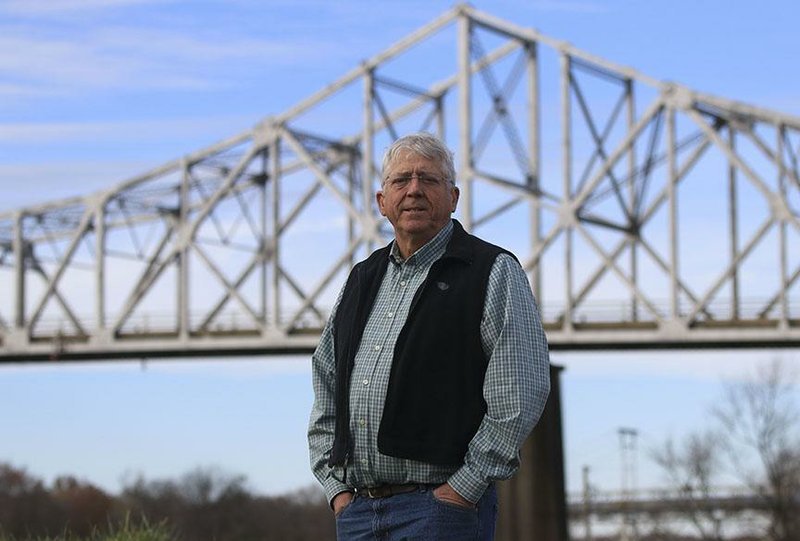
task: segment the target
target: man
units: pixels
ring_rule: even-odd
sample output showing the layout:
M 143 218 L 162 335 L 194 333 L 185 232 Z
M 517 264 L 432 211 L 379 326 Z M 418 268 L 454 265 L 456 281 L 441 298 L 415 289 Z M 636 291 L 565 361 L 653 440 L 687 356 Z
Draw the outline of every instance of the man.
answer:
M 496 516 L 496 495 L 493 480 L 509 478 L 517 469 L 519 449 L 540 416 L 549 392 L 548 348 L 527 277 L 513 254 L 468 234 L 451 216 L 459 202 L 452 154 L 434 135 L 414 134 L 397 140 L 384 155 L 381 190 L 376 193 L 378 208 L 394 227 L 395 240 L 354 267 L 339 298 L 312 360 L 315 397 L 308 433 L 312 471 L 322 484 L 335 516 L 338 540 L 371 539 L 493 539 Z

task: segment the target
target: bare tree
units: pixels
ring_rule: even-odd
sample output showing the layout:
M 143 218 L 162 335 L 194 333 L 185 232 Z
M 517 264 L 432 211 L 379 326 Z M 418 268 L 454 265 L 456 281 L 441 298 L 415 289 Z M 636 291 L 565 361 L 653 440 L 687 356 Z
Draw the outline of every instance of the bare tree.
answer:
M 141 475 L 125 480 L 122 494 L 114 496 L 72 476 L 62 476 L 56 479 L 51 488 L 22 469 L 0 462 L 0 539 L 74 539 L 85 537 L 93 539 L 106 539 L 105 532 L 115 532 L 113 539 L 129 538 L 115 533 L 137 532 L 136 539 L 172 539 L 178 541 L 327 541 L 335 539 L 335 526 L 331 510 L 319 486 L 307 487 L 282 496 L 258 496 L 249 492 L 245 477 L 229 474 L 217 467 L 197 468 L 176 479 L 148 481 Z
M 681 447 L 677 448 L 672 438 L 667 439 L 663 446 L 651 451 L 651 457 L 664 471 L 671 486 L 675 487 L 682 508 L 681 515 L 691 522 L 701 539 L 711 541 L 722 541 L 724 537 L 723 527 L 724 523 L 722 515 L 708 505 L 721 468 L 719 457 L 720 438 L 717 433 L 710 431 L 689 434 L 683 441 Z
M 771 541 L 797 541 L 800 537 L 800 414 L 796 398 L 795 377 L 780 360 L 774 360 L 767 365 L 761 367 L 755 376 L 744 381 L 725 384 L 724 401 L 713 411 L 722 427 L 722 442 L 733 465 L 750 489 L 764 499 L 770 516 L 770 523 L 767 534 Z M 755 464 L 750 464 L 747 457 L 755 457 Z
M 79 536 L 88 536 L 96 530 L 98 525 L 108 523 L 113 513 L 114 498 L 89 482 L 79 480 L 72 476 L 61 476 L 56 479 L 50 492 L 51 497 L 58 503 L 62 510 L 66 523 L 69 527 L 70 533 Z
M 726 467 L 761 501 L 758 507 L 766 510 L 766 532 L 761 524 L 758 537 L 775 541 L 800 541 L 800 414 L 794 377 L 779 359 L 759 367 L 755 374 L 743 380 L 725 383 L 722 398 L 712 410 L 715 426 L 704 431 L 689 433 L 678 446 L 671 438 L 658 448 L 651 450 L 651 457 L 667 476 L 668 482 L 678 494 L 682 508 L 679 516 L 693 525 L 697 535 L 705 540 L 720 541 L 733 532 L 729 528 L 734 511 L 724 512 L 711 506 L 715 487 L 720 486 Z M 740 525 L 749 514 L 742 512 L 737 521 Z
M 165 520 L 173 529 L 177 539 L 196 541 L 236 541 L 257 539 L 261 541 L 327 541 L 335 538 L 333 515 L 319 487 L 311 487 L 283 496 L 256 496 L 247 491 L 245 477 L 229 474 L 217 468 L 197 468 L 181 476 L 179 480 L 146 481 L 142 476 L 129 481 L 122 495 L 124 506 L 134 518 L 145 517 L 152 523 Z
M 58 533 L 65 519 L 62 507 L 53 499 L 41 480 L 29 474 L 25 469 L 17 468 L 5 463 L 0 463 L 0 537 L 9 536 L 13 537 L 32 536 L 38 536 Z

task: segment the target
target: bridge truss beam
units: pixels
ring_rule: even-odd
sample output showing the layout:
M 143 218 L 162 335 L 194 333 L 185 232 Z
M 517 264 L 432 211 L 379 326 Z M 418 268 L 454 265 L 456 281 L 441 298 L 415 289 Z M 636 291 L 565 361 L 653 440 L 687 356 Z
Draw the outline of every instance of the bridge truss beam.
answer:
M 372 202 L 380 181 L 379 152 L 400 134 L 421 129 L 439 134 L 456 150 L 461 194 L 459 218 L 468 229 L 513 249 L 529 274 L 553 349 L 798 346 L 800 336 L 800 118 L 696 92 L 679 84 L 665 83 L 594 56 L 565 43 L 466 6 L 458 6 L 282 114 L 264 119 L 246 132 L 176 160 L 103 192 L 0 213 L 0 361 L 311 351 L 350 266 L 392 236 Z

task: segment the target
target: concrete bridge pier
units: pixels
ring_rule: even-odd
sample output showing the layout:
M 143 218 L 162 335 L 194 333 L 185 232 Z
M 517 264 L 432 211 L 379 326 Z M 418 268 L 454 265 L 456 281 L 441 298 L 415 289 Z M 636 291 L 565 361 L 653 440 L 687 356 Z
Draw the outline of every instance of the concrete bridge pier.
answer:
M 560 391 L 560 374 L 564 367 L 550 365 L 551 393 L 540 421 L 522 448 L 520 469 L 515 477 L 498 484 L 499 512 L 496 537 L 496 541 L 569 541 L 567 520 Z

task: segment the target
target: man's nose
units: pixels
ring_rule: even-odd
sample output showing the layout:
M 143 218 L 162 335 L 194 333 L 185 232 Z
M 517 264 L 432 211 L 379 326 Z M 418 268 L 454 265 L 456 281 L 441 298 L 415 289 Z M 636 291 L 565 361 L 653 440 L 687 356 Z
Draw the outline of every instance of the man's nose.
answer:
M 422 186 L 420 178 L 418 175 L 414 174 L 411 177 L 407 186 L 407 193 L 418 193 L 422 192 Z

